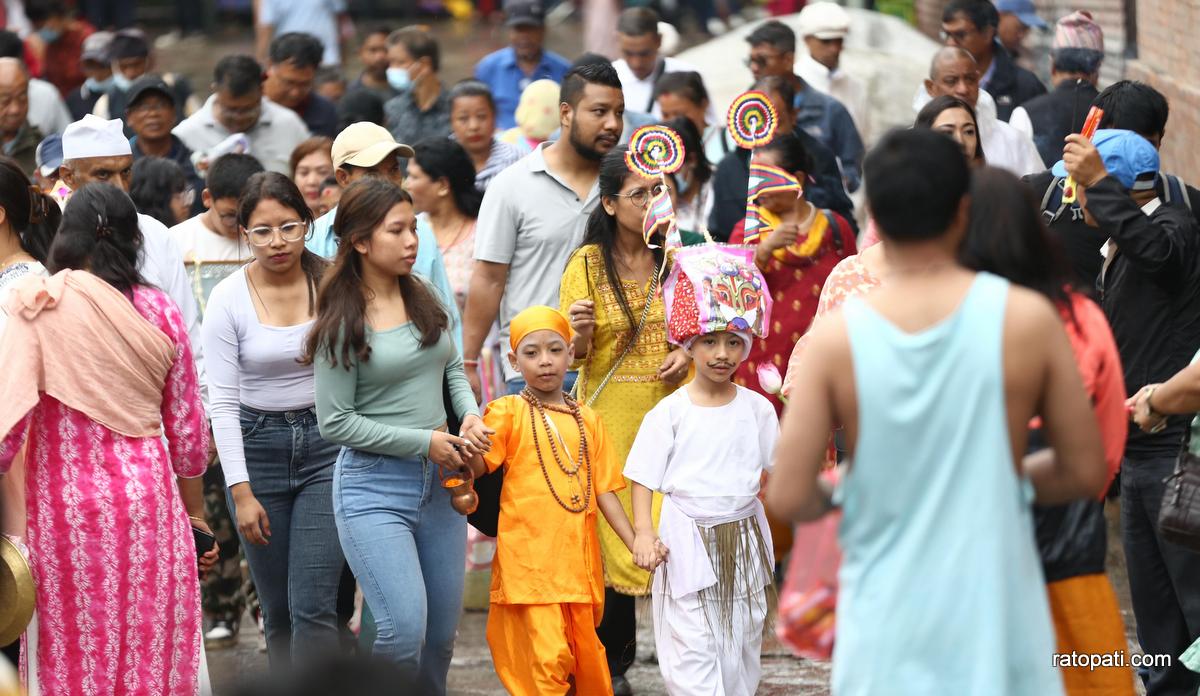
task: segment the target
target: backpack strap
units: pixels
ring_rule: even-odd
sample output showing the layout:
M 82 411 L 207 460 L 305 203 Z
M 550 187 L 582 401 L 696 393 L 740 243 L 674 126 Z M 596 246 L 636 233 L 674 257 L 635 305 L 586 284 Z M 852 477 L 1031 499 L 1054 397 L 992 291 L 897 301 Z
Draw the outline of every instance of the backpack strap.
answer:
M 1186 185 L 1180 177 L 1173 175 L 1167 174 L 1163 176 L 1165 185 L 1164 188 L 1164 204 L 1172 204 L 1180 199 L 1190 212 L 1192 211 L 1192 204 L 1190 196 L 1188 194 Z
M 827 221 L 829 229 L 834 232 L 832 241 L 838 256 L 842 256 L 844 251 L 843 228 L 839 225 L 835 216 L 829 209 L 822 209 L 821 212 L 825 217 Z
M 1051 181 L 1044 194 L 1040 206 L 1043 219 L 1047 226 L 1054 223 L 1071 204 L 1062 201 L 1062 193 L 1065 186 L 1063 177 L 1054 177 Z M 1060 202 L 1051 213 L 1051 202 L 1056 192 L 1058 192 Z

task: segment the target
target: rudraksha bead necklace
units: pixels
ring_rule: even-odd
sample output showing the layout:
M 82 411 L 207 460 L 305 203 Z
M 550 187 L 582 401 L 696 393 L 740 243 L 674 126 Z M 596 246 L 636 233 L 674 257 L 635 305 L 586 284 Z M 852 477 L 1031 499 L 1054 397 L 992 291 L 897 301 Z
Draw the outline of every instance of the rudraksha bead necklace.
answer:
M 557 503 L 565 510 L 572 513 L 578 513 L 587 511 L 592 490 L 592 472 L 584 422 L 580 406 L 573 400 L 565 396 L 566 407 L 543 403 L 527 386 L 520 394 L 528 403 L 531 420 L 531 431 L 538 460 L 546 483 Z M 587 479 L 585 491 L 581 500 L 578 494 L 571 494 L 571 506 L 564 502 L 551 481 L 540 447 L 537 424 L 538 419 L 542 422 L 554 461 L 563 474 L 572 479 L 579 485 L 579 468 L 584 468 Z M 556 434 L 545 412 L 547 410 L 573 415 L 577 425 L 579 434 L 579 456 L 572 469 L 564 466 L 555 442 Z M 569 454 L 564 450 L 563 455 L 570 459 Z

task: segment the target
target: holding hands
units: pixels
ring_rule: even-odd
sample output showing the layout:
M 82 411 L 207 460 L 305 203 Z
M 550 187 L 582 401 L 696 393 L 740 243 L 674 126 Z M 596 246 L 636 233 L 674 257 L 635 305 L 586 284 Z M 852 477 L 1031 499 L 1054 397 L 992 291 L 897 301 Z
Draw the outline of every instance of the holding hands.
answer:
M 1126 401 L 1126 406 L 1129 410 L 1132 420 L 1144 431 L 1150 433 L 1159 433 L 1167 426 L 1167 416 L 1154 411 L 1151 404 L 1151 398 L 1157 388 L 1162 385 L 1152 384 L 1143 387 L 1133 396 Z
M 669 550 L 653 532 L 637 532 L 635 538 L 632 550 L 635 565 L 650 573 L 667 560 Z

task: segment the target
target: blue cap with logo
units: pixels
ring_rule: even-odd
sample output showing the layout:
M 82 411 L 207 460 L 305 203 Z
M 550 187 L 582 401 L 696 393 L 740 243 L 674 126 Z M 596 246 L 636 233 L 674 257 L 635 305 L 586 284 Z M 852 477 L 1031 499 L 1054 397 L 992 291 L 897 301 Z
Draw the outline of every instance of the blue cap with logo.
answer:
M 995 4 L 997 12 L 1013 14 L 1026 26 L 1031 28 L 1044 29 L 1048 27 L 1047 23 L 1038 16 L 1032 0 L 996 0 Z
M 1153 188 L 1160 165 L 1159 153 L 1150 142 L 1138 134 L 1128 130 L 1114 129 L 1101 129 L 1094 134 L 1093 142 L 1100 154 L 1108 173 L 1117 179 L 1128 190 L 1147 190 Z M 1051 172 L 1057 177 L 1067 177 L 1068 173 L 1061 159 L 1051 168 Z

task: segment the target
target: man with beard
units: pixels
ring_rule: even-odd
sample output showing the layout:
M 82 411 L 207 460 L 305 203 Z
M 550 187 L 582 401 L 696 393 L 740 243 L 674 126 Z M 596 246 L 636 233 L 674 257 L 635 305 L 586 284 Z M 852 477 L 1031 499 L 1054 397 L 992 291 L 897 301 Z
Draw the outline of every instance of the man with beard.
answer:
M 540 79 L 550 79 L 561 83 L 572 64 L 561 56 L 544 49 L 545 31 L 544 8 L 539 0 L 510 0 L 505 3 L 506 25 L 509 31 L 509 46 L 498 50 L 480 60 L 475 69 L 475 78 L 489 85 L 496 103 L 497 128 L 504 130 L 516 127 L 515 113 L 522 93 L 529 84 Z
M 588 64 L 571 69 L 563 80 L 559 108 L 561 135 L 559 140 L 545 143 L 492 179 L 477 218 L 474 267 L 464 318 L 463 353 L 466 372 L 478 397 L 481 384 L 477 370 L 480 353 L 491 327 L 499 315 L 502 344 L 507 344 L 510 320 L 520 311 L 534 305 L 558 305 L 560 275 L 572 251 L 580 245 L 587 219 L 599 202 L 598 181 L 600 159 L 617 145 L 623 129 L 624 101 L 620 79 L 611 64 Z M 525 385 L 519 374 L 505 363 L 504 374 L 510 394 L 518 394 Z M 566 388 L 571 389 L 574 377 L 569 373 Z

